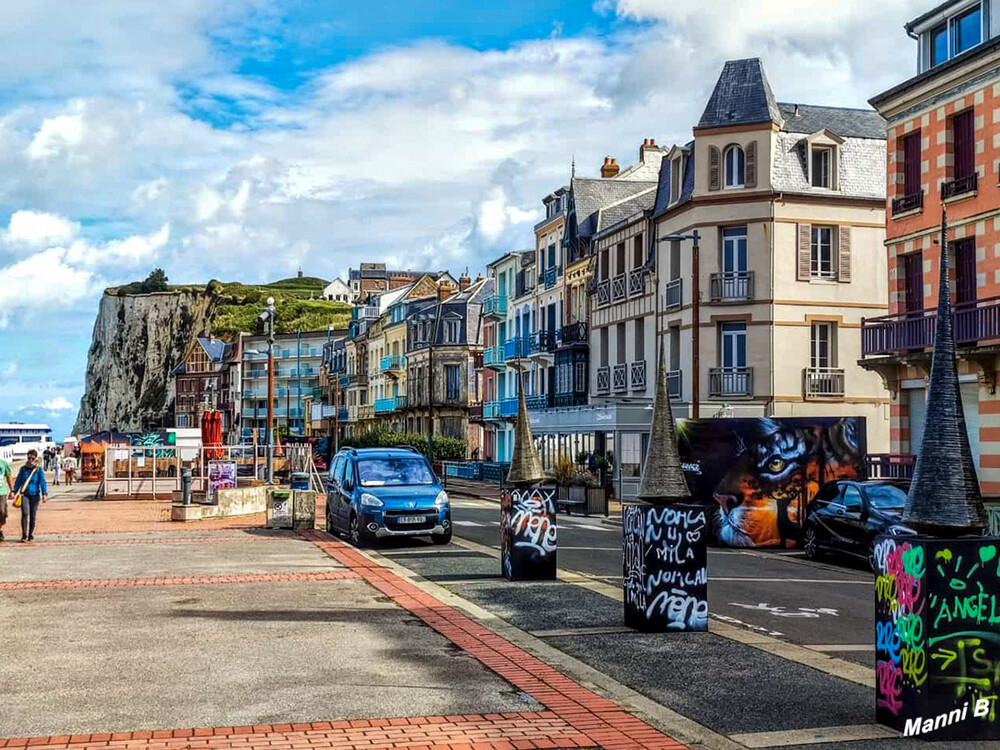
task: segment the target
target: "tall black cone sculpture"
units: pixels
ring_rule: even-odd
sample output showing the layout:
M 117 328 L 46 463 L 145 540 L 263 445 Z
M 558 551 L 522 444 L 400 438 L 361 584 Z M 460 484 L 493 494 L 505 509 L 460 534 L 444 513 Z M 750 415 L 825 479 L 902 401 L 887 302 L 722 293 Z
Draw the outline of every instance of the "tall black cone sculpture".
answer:
M 925 428 L 915 465 L 914 473 L 903 515 L 903 522 L 922 533 L 942 537 L 952 537 L 983 532 L 987 524 L 986 514 L 968 439 L 956 364 L 950 289 L 946 210 L 942 209 L 940 274 L 935 341 L 926 404 Z
M 658 364 L 650 437 L 636 502 L 623 504 L 623 583 L 624 619 L 627 626 L 646 631 L 708 631 L 706 510 L 703 506 L 691 503 L 691 497 L 680 462 L 664 357 L 661 349 Z
M 507 485 L 501 493 L 501 573 L 509 580 L 554 580 L 556 576 L 557 528 L 555 506 L 555 487 L 540 484 L 546 477 L 534 442 L 525 400 L 523 387 L 519 387 L 517 416 L 512 459 L 507 478 Z

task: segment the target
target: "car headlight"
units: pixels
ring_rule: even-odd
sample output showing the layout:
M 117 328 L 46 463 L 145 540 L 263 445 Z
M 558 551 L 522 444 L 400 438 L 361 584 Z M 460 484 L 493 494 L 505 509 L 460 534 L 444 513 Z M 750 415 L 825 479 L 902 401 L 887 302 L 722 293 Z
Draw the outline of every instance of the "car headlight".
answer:
M 361 505 L 371 507 L 383 507 L 384 505 L 383 501 L 371 494 L 367 493 L 363 493 L 360 498 Z
M 447 492 L 442 490 L 437 496 L 435 500 L 435 505 L 439 507 L 447 506 L 449 502 L 449 498 Z

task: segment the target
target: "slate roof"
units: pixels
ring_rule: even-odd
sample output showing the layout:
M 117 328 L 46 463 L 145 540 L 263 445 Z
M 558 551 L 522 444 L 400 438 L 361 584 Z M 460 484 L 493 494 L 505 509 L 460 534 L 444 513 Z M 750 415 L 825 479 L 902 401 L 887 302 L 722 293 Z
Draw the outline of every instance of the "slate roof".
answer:
M 661 168 L 654 206 L 654 216 L 661 214 L 668 208 L 671 194 L 671 177 L 670 162 L 664 158 Z M 683 147 L 688 153 L 685 168 L 680 199 L 676 205 L 682 204 L 691 199 L 694 190 L 695 156 L 694 141 L 690 141 Z
M 650 201 L 654 193 L 650 190 L 655 188 L 657 183 L 652 181 L 581 178 L 573 178 L 572 187 L 576 211 L 577 233 L 580 238 L 590 238 L 599 231 L 600 212 L 602 208 L 624 204 L 645 191 L 650 191 Z M 601 220 L 602 224 L 607 225 L 607 221 Z
M 726 62 L 697 127 L 708 128 L 781 121 L 781 115 L 759 58 L 751 58 Z
M 811 134 L 825 128 L 844 138 L 886 139 L 886 122 L 875 110 L 832 107 L 789 103 L 779 103 L 778 107 L 784 119 L 782 130 L 791 133 Z M 798 106 L 798 115 L 794 114 Z
M 656 196 L 656 190 L 655 183 L 649 183 L 649 187 L 645 191 L 634 197 L 623 202 L 600 209 L 598 219 L 598 228 L 599 232 L 616 225 L 642 212 L 653 208 Z

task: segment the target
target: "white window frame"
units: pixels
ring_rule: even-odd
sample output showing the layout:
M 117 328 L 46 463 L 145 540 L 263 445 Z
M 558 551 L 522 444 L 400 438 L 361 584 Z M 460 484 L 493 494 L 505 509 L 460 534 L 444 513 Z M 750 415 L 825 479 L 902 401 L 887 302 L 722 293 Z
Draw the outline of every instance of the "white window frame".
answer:
M 813 144 L 810 149 L 810 160 L 809 164 L 810 178 L 810 187 L 818 189 L 825 189 L 832 190 L 834 186 L 835 147 L 824 144 Z M 825 184 L 816 184 L 816 176 L 814 172 L 814 164 L 817 153 L 818 152 L 826 155 L 826 177 Z
M 722 322 L 720 329 L 720 367 L 728 369 L 747 368 L 748 353 L 747 348 L 747 327 L 745 322 L 741 321 Z M 743 355 L 743 362 L 739 363 L 741 350 L 738 341 L 741 337 L 743 341 L 742 351 Z M 726 363 L 729 358 L 730 364 Z
M 811 228 L 810 251 L 810 275 L 811 279 L 828 280 L 835 280 L 838 274 L 836 244 L 836 228 L 832 226 L 815 226 Z M 824 248 L 829 252 L 828 263 L 830 267 L 824 271 L 821 254 Z M 822 239 L 825 232 L 827 237 L 827 242 L 823 243 Z
M 682 194 L 684 171 L 684 165 L 683 156 L 677 156 L 671 160 L 671 169 L 670 204 L 678 202 Z
M 828 369 L 837 368 L 836 323 L 832 321 L 812 321 L 810 328 L 810 368 L 815 369 Z M 823 347 L 825 344 L 826 350 L 824 359 Z
M 723 153 L 723 185 L 724 189 L 741 189 L 745 187 L 746 167 L 746 159 L 745 150 L 736 143 L 727 147 Z M 730 159 L 742 157 L 743 167 L 743 180 L 736 182 L 738 172 L 739 162 L 735 160 L 730 170 Z

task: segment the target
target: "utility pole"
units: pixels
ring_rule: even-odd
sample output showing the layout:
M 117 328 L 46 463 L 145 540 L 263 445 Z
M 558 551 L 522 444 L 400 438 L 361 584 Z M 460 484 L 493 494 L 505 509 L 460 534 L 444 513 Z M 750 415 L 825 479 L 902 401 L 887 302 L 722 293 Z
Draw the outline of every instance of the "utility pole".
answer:
M 304 434 L 304 424 L 305 418 L 302 412 L 301 381 L 301 328 L 297 328 L 297 336 L 296 340 L 297 344 L 296 356 L 297 368 L 297 412 L 299 416 L 303 421 L 299 434 Z
M 438 335 L 441 312 L 441 290 L 439 281 L 435 314 L 435 320 L 428 346 L 428 457 L 432 465 L 434 460 L 433 448 L 434 422 L 433 410 L 434 386 L 433 347 Z
M 273 485 L 274 423 L 274 357 L 273 353 L 275 313 L 274 298 L 270 296 L 267 300 L 267 305 L 260 318 L 264 323 L 267 335 L 268 351 L 268 364 L 267 387 L 268 396 L 266 440 L 267 460 L 266 464 L 267 474 L 267 482 Z
M 700 259 L 700 233 L 695 229 L 690 235 L 669 235 L 659 238 L 658 243 L 691 240 L 693 244 L 692 251 L 692 388 L 690 417 L 697 419 L 699 415 L 700 397 Z M 657 310 L 657 320 L 654 327 L 659 341 L 659 257 L 656 258 Z

